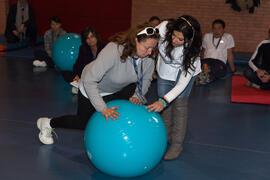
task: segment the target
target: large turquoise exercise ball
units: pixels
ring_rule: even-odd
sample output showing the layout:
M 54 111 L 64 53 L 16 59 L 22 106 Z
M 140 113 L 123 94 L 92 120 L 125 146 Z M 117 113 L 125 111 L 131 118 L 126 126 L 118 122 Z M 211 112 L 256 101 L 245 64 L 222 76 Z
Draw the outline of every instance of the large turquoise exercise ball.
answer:
M 90 119 L 86 127 L 85 134 L 85 146 L 87 154 L 89 158 L 96 168 L 105 173 L 113 176 L 122 177 L 133 177 L 142 175 L 148 172 L 158 164 L 162 158 L 165 152 L 167 144 L 167 137 L 166 128 L 162 119 L 158 113 L 152 112 L 148 112 L 144 105 L 137 105 L 125 100 L 114 100 L 107 104 L 108 107 L 119 106 L 120 108 L 116 110 L 120 113 L 120 118 L 114 121 L 110 120 L 108 123 L 103 115 L 99 112 L 95 112 Z
M 75 63 L 79 53 L 79 48 L 81 44 L 81 39 L 80 35 L 72 33 L 70 33 L 65 35 L 64 35 L 58 39 L 56 41 L 53 46 L 52 53 L 52 58 L 55 64 L 60 70 L 65 71 L 72 71 L 74 63 Z

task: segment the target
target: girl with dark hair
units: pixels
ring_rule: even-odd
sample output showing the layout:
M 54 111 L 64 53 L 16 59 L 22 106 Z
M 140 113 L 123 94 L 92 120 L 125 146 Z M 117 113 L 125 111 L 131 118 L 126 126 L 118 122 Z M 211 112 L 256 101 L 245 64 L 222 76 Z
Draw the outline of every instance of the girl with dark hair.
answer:
M 136 104 L 144 104 L 144 96 L 147 92 L 151 82 L 154 68 L 154 62 L 152 58 L 155 52 L 155 48 L 158 42 L 159 36 L 158 29 L 153 28 L 147 24 L 143 24 L 131 29 L 124 33 L 118 34 L 111 38 L 111 42 L 106 45 L 99 54 L 98 57 L 84 68 L 81 76 L 78 97 L 78 108 L 76 116 L 65 116 L 58 118 L 48 119 L 50 118 L 38 118 L 37 125 L 40 131 L 39 136 L 40 141 L 45 144 L 53 144 L 52 129 L 55 128 L 71 128 L 84 129 L 91 115 L 96 111 L 101 112 L 107 121 L 117 119 L 120 114 L 116 110 L 120 107 L 107 107 L 106 102 L 116 99 L 127 99 Z M 136 84 L 137 86 L 135 92 L 125 91 L 125 87 L 131 84 Z
M 98 33 L 95 28 L 91 27 L 87 27 L 82 31 L 81 36 L 82 44 L 79 49 L 79 54 L 77 59 L 74 65 L 73 66 L 73 75 L 75 76 L 73 79 L 73 83 L 77 84 L 79 81 L 82 72 L 84 67 L 91 62 L 96 59 L 96 58 L 100 51 L 104 48 L 104 44 L 101 39 L 99 34 Z M 72 90 L 73 93 L 77 93 L 78 91 L 79 90 L 75 87 L 73 87 Z
M 150 112 L 153 110 L 157 112 L 163 111 L 162 116 L 167 128 L 168 137 L 168 141 L 171 145 L 164 157 L 165 160 L 169 160 L 176 159 L 182 151 L 182 147 L 187 127 L 187 115 L 188 99 L 195 79 L 201 70 L 200 57 L 199 57 L 202 40 L 200 25 L 196 19 L 185 14 L 177 19 L 171 19 L 167 21 L 163 21 L 158 27 L 160 32 L 161 37 L 159 41 L 159 53 L 157 65 L 158 79 L 158 90 L 159 100 L 148 106 Z

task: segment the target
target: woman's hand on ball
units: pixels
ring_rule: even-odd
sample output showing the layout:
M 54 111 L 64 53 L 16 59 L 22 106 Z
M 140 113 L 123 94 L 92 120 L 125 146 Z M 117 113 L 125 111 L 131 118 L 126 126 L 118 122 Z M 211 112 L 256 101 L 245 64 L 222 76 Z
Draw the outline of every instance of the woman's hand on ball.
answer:
M 115 112 L 115 109 L 119 109 L 119 107 L 117 106 L 113 106 L 115 107 L 107 107 L 102 111 L 102 115 L 105 117 L 107 122 L 109 122 L 108 116 L 109 117 L 113 120 L 115 121 L 116 118 L 117 120 L 119 115 L 120 117 L 120 112 L 119 114 L 116 110 Z
M 152 111 L 159 112 L 163 110 L 164 108 L 164 106 L 162 102 L 161 101 L 157 101 L 152 104 L 145 107 L 150 110 L 147 111 L 151 112 Z
M 129 101 L 135 104 L 142 104 L 139 100 L 139 99 L 135 97 L 131 97 L 130 96 Z

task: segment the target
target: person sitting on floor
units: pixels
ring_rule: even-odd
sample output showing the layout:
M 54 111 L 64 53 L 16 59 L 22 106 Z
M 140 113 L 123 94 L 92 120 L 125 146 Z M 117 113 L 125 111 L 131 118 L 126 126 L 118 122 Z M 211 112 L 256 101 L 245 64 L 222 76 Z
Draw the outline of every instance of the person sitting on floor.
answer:
M 78 84 L 80 78 L 84 67 L 91 62 L 96 59 L 96 58 L 100 51 L 104 48 L 105 44 L 106 43 L 103 43 L 100 36 L 94 27 L 88 27 L 84 29 L 81 34 L 82 40 L 82 45 L 80 46 L 78 58 L 73 66 L 73 73 L 75 77 L 74 76 L 73 81 L 78 82 L 75 84 Z M 78 88 L 74 87 L 72 89 L 72 93 L 77 94 L 78 90 Z
M 270 90 L 270 29 L 269 27 L 268 34 L 268 39 L 262 41 L 257 47 L 251 58 L 248 63 L 248 67 L 244 70 L 244 77 L 248 79 L 247 86 L 257 88 L 259 89 Z
M 35 60 L 33 61 L 33 65 L 37 67 L 54 67 L 54 63 L 52 59 L 52 49 L 53 45 L 58 38 L 66 34 L 66 31 L 61 28 L 61 22 L 60 18 L 56 16 L 52 16 L 51 18 L 50 16 L 50 26 L 51 28 L 45 32 L 44 39 L 44 46 L 45 50 L 43 49 L 35 50 L 34 54 Z
M 212 26 L 212 30 L 213 32 L 205 34 L 203 39 L 202 46 L 201 56 L 202 68 L 202 73 L 199 74 L 196 85 L 197 84 L 207 84 L 213 81 L 223 77 L 227 74 L 227 69 L 226 65 L 227 61 L 228 60 L 232 73 L 236 73 L 236 69 L 234 63 L 233 49 L 235 45 L 234 40 L 232 35 L 228 33 L 225 33 L 225 23 L 222 19 L 217 19 L 213 21 Z
M 7 18 L 6 24 L 5 35 L 7 43 L 16 43 L 25 40 L 29 41 L 29 45 L 34 45 L 36 41 L 37 35 L 37 27 L 35 23 L 35 20 L 34 11 L 32 7 L 28 2 L 28 0 L 18 0 L 18 2 L 10 6 L 9 11 Z

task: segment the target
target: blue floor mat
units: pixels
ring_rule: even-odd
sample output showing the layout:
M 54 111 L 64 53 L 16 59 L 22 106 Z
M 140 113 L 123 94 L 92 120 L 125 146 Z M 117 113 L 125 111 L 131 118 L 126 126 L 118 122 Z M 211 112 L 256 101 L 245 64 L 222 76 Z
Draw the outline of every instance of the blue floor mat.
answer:
M 0 71 L 4 75 L 0 76 L 3 86 L 0 90 L 0 146 L 1 150 L 0 157 L 0 180 L 10 179 L 45 180 L 49 179 L 58 180 L 72 180 L 76 179 L 85 180 L 91 179 L 96 180 L 119 180 L 119 178 L 112 177 L 102 173 L 91 164 L 84 150 L 84 131 L 64 129 L 55 128 L 56 135 L 54 145 L 44 145 L 39 142 L 38 137 L 39 131 L 36 125 L 36 120 L 40 117 L 56 117 L 68 114 L 74 114 L 77 110 L 77 96 L 72 95 L 70 85 L 66 83 L 60 73 L 52 68 L 44 69 L 40 71 L 32 66 L 32 61 L 0 57 Z M 192 90 L 189 102 L 188 126 L 182 154 L 174 161 L 161 161 L 153 170 L 142 176 L 130 179 L 139 180 L 224 180 L 268 180 L 270 176 L 269 166 L 270 160 L 270 130 L 269 115 L 270 107 L 265 105 L 230 103 L 231 77 L 213 82 L 206 86 L 195 86 Z M 152 101 L 156 100 L 156 84 L 152 84 L 148 96 Z M 245 68 L 238 64 L 237 69 Z
M 33 59 L 34 57 L 34 48 L 32 47 L 25 47 L 27 48 L 18 49 L 13 51 L 9 51 L 2 55 L 4 57 L 14 58 L 27 59 Z
M 34 50 L 38 48 L 42 48 L 43 40 L 43 38 L 42 37 L 38 38 L 36 45 L 37 46 L 31 47 L 29 46 L 28 42 L 25 41 L 12 44 L 7 43 L 5 38 L 3 34 L 1 34 L 0 37 L 0 44 L 2 47 L 1 49 L 0 47 L 0 52 L 2 57 L 14 58 L 25 59 L 33 59 L 34 57 Z
M 0 52 L 7 52 L 17 50 L 28 47 L 29 45 L 30 44 L 26 41 L 24 41 L 16 43 L 7 43 L 5 38 L 3 34 L 0 34 L 0 46 L 2 46 L 2 48 L 0 48 Z M 43 37 L 38 37 L 36 43 L 36 45 L 40 45 L 43 44 Z

